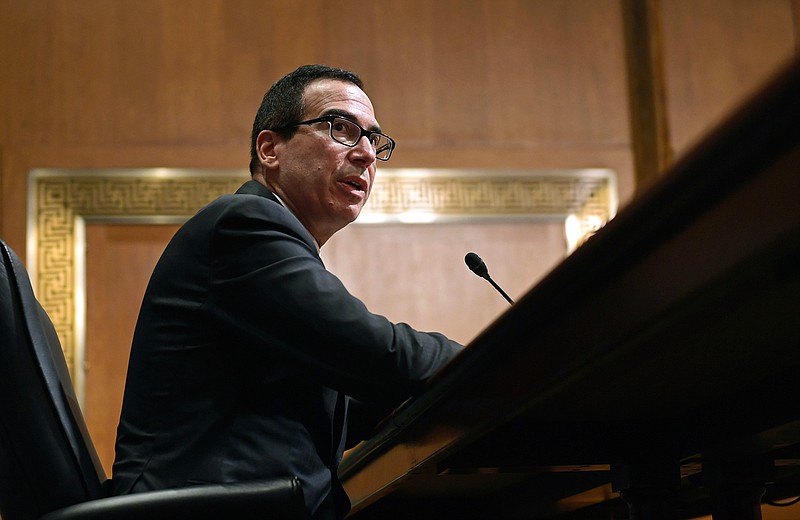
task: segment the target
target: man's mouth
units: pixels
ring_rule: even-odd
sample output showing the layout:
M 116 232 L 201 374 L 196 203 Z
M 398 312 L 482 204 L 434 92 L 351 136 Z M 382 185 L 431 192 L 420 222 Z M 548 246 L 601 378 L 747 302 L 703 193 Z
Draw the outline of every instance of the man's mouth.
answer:
M 349 177 L 342 180 L 341 182 L 350 186 L 360 191 L 366 192 L 368 187 L 367 182 L 363 178 L 359 177 Z

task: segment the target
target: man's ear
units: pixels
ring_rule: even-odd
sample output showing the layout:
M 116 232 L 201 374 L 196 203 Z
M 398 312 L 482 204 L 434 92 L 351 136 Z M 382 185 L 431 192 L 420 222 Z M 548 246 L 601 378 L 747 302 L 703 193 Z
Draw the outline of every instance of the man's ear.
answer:
M 274 132 L 269 130 L 262 130 L 257 137 L 256 146 L 257 155 L 261 164 L 268 170 L 278 168 L 278 158 L 276 152 L 276 143 L 280 138 L 280 136 Z

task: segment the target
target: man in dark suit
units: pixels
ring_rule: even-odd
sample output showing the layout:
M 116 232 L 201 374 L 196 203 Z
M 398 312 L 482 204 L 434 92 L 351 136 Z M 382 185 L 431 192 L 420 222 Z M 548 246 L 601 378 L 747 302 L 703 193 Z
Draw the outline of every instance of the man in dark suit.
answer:
M 385 413 L 421 388 L 425 381 L 458 353 L 461 346 L 436 333 L 423 333 L 369 312 L 323 265 L 318 250 L 334 233 L 356 219 L 370 192 L 378 160 L 389 160 L 395 142 L 381 133 L 372 106 L 357 75 L 325 66 L 304 66 L 280 79 L 266 94 L 254 122 L 251 151 L 251 179 L 232 195 L 224 195 L 203 209 L 178 231 L 156 266 L 146 292 L 135 331 L 116 446 L 113 480 L 114 494 L 188 486 L 197 483 L 244 481 L 277 476 L 298 476 L 302 482 L 308 511 L 315 519 L 343 518 L 350 506 L 336 475 L 346 442 L 359 439 L 347 434 L 357 404 Z

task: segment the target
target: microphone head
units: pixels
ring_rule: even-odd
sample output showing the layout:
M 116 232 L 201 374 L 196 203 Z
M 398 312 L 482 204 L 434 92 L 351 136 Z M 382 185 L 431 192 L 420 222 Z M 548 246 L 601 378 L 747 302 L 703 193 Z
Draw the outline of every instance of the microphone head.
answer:
M 473 252 L 469 252 L 465 257 L 465 262 L 469 269 L 477 275 L 484 278 L 488 278 L 488 269 L 483 261 L 477 254 Z

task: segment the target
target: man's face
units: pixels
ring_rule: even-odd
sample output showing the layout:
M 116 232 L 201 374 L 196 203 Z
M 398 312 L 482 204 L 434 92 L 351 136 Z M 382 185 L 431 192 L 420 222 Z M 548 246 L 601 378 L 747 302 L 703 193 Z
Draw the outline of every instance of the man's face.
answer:
M 297 126 L 297 132 L 290 138 L 275 137 L 275 156 L 279 165 L 276 182 L 270 185 L 321 245 L 337 231 L 357 218 L 371 191 L 376 169 L 375 152 L 367 139 L 362 137 L 353 148 L 343 145 L 331 139 L 328 122 Z M 322 79 L 309 84 L 305 92 L 305 112 L 302 120 L 308 120 L 331 114 L 342 115 L 368 130 L 379 130 L 371 102 L 364 92 L 353 84 L 336 80 Z

